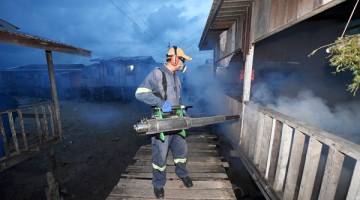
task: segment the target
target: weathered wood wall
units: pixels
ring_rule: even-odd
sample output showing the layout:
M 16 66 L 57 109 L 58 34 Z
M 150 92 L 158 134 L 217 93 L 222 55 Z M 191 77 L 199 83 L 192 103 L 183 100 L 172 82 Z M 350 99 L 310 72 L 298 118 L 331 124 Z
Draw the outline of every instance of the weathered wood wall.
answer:
M 256 42 L 295 24 L 319 13 L 340 3 L 346 0 L 254 0 L 254 9 L 252 14 L 253 22 L 252 32 L 254 41 Z

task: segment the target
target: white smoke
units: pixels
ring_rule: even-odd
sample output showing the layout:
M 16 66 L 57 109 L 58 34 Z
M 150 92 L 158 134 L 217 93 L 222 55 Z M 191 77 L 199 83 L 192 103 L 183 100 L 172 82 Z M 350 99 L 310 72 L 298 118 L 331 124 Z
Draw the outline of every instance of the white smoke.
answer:
M 305 122 L 309 124 L 328 131 L 345 138 L 349 139 L 354 142 L 360 143 L 360 102 L 353 101 L 353 102 L 340 103 L 330 107 L 325 100 L 317 96 L 310 90 L 300 90 L 295 97 L 286 97 L 284 96 L 276 97 L 265 84 L 259 84 L 254 86 L 253 97 L 254 101 L 259 102 L 265 106 L 278 111 L 284 114 Z

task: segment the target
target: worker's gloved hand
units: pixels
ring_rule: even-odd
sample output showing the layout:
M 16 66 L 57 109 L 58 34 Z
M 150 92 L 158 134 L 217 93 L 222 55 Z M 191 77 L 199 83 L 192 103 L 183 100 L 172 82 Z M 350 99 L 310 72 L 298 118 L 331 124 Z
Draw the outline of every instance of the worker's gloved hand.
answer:
M 161 108 L 163 112 L 168 113 L 166 112 L 171 112 L 172 110 L 172 105 L 169 101 L 165 101 L 163 105 L 162 104 L 162 108 Z

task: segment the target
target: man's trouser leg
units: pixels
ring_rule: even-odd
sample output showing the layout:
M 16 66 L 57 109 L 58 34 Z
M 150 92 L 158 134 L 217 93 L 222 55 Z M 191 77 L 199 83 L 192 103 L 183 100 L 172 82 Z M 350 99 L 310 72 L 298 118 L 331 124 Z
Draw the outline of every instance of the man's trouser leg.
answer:
M 169 144 L 169 137 L 167 134 L 165 137 L 165 141 L 163 142 L 155 137 L 151 137 L 152 143 L 152 157 L 153 177 L 152 182 L 154 187 L 159 188 L 160 188 L 164 187 L 166 180 L 166 167 L 167 155 Z
M 183 178 L 187 176 L 188 176 L 188 171 L 186 168 L 187 157 L 188 151 L 186 140 L 184 138 L 177 134 L 173 135 L 169 145 L 174 159 L 175 168 L 175 171 L 178 177 Z

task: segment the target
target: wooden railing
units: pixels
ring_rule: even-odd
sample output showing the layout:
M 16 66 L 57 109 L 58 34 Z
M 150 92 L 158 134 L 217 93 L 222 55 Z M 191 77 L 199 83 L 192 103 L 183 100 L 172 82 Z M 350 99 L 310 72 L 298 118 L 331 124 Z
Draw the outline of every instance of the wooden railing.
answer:
M 0 142 L 3 142 L 0 145 L 2 155 L 0 155 L 0 171 L 8 168 L 30 157 L 33 153 L 37 152 L 42 148 L 59 140 L 59 133 L 57 123 L 54 117 L 55 113 L 52 104 L 48 102 L 34 104 L 20 107 L 16 109 L 8 110 L 0 112 Z
M 240 157 L 253 178 L 267 199 L 315 199 L 328 200 L 335 199 L 360 200 L 360 146 L 333 134 L 299 121 L 275 111 L 250 103 L 244 104 L 227 96 L 229 109 L 239 113 L 239 107 L 244 106 L 242 122 L 242 128 L 234 130 L 233 135 L 241 133 L 238 143 L 236 155 Z

